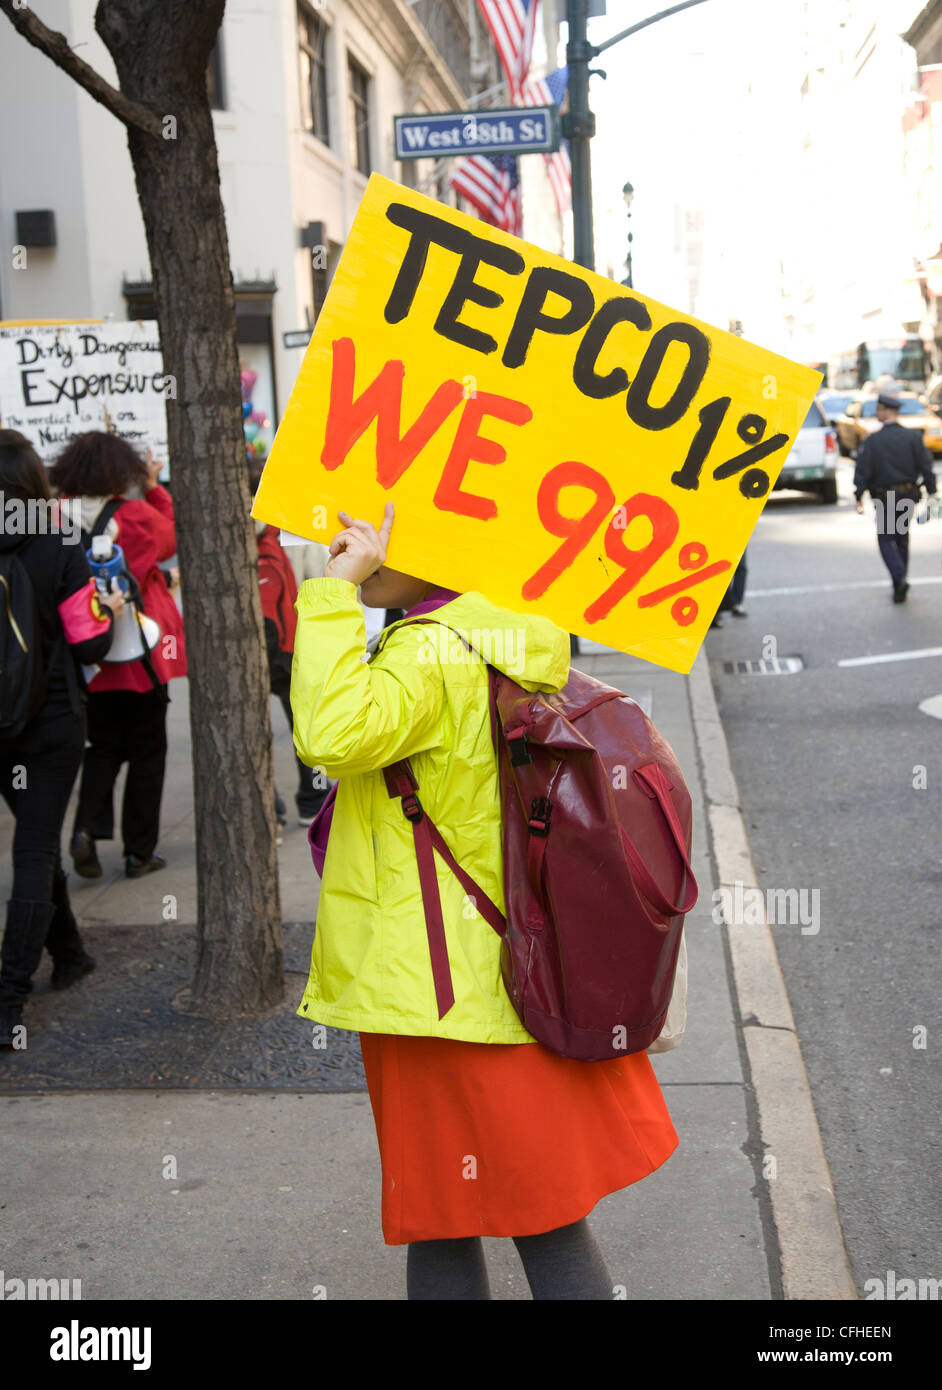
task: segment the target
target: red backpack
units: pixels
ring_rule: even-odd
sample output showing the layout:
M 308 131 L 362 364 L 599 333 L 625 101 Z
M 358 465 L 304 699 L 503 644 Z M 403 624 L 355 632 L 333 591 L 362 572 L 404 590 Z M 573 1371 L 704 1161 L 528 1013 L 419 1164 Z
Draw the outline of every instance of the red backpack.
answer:
M 268 525 L 257 537 L 259 585 L 272 687 L 290 687 L 291 663 L 296 638 L 297 616 L 295 608 L 298 592 L 296 580 L 290 560 L 280 542 L 277 529 Z
M 697 903 L 698 889 L 690 864 L 691 800 L 674 753 L 638 704 L 619 691 L 572 668 L 566 688 L 556 694 L 534 695 L 489 666 L 492 738 L 498 758 L 502 822 L 506 917 L 459 865 L 419 802 L 419 789 L 407 759 L 383 769 L 389 796 L 399 797 L 413 829 L 439 1014 L 442 1018 L 454 1002 L 434 859 L 436 851 L 458 878 L 479 913 L 502 938 L 502 976 L 507 993 L 529 1034 L 556 1053 L 585 1061 L 607 1060 L 644 1050 L 662 1033 L 671 996 L 685 915 Z

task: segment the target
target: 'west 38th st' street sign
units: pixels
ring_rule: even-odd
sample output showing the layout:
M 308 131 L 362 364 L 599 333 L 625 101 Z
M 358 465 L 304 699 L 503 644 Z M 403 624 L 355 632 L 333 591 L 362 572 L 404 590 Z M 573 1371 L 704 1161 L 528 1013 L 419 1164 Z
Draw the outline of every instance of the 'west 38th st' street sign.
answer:
M 548 106 L 394 116 L 395 142 L 395 159 L 400 160 L 438 157 L 449 154 L 503 154 L 548 153 L 558 150 L 560 141 L 558 108 Z

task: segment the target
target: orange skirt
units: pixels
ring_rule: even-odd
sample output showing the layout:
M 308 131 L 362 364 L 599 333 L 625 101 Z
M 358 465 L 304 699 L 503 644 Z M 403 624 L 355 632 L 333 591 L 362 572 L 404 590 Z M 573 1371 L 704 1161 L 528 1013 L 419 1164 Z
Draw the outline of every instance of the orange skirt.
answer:
M 562 1058 L 539 1044 L 482 1044 L 430 1037 L 361 1033 L 360 1040 L 382 1165 L 382 1226 L 385 1244 L 396 1245 L 421 1240 L 477 1236 L 504 1237 L 538 1234 L 582 1219 L 605 1195 L 641 1180 L 662 1165 L 678 1146 L 678 1139 L 649 1059 L 644 1052 L 609 1061 L 589 1063 Z

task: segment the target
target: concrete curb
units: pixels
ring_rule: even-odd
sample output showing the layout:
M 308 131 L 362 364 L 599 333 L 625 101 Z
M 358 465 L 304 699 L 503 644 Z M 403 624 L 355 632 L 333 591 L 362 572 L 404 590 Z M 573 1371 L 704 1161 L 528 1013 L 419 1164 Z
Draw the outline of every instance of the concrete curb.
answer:
M 763 914 L 762 924 L 725 923 L 741 1024 L 759 1115 L 760 1133 L 766 1156 L 775 1158 L 775 1176 L 767 1181 L 779 1244 L 784 1297 L 789 1300 L 858 1299 L 843 1239 L 834 1195 L 794 1021 L 771 929 Z M 706 653 L 702 649 L 688 678 L 691 712 L 703 769 L 704 791 L 718 885 L 732 890 L 737 882 L 746 888 L 759 887 L 740 806 L 739 795 L 716 702 Z

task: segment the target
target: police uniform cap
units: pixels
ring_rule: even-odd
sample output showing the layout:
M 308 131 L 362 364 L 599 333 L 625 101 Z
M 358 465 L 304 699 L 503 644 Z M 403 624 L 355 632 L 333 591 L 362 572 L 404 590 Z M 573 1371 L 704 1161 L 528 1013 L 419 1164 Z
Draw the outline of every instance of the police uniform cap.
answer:
M 901 403 L 899 398 L 888 394 L 880 393 L 877 398 L 877 404 L 891 410 L 899 411 Z

